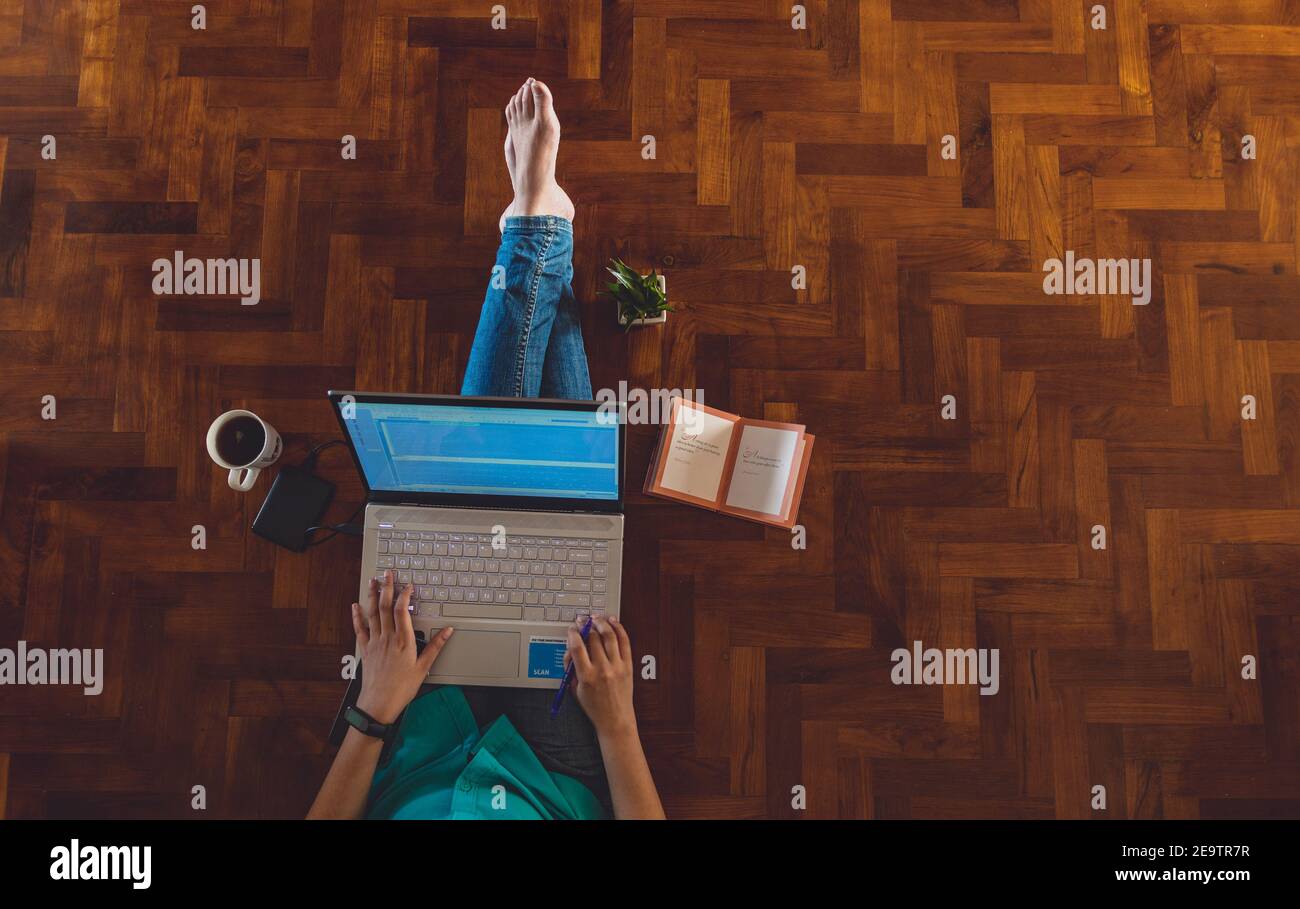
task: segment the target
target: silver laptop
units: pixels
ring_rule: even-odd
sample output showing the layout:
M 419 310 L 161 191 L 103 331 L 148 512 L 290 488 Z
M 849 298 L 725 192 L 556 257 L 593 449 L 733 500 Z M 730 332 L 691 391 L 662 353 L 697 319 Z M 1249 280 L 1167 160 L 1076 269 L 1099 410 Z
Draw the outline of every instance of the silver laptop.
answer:
M 623 523 L 623 479 L 624 429 L 620 413 L 596 402 L 511 398 L 482 398 L 330 391 L 329 395 L 367 490 L 359 602 L 366 602 L 369 580 L 392 568 L 399 583 L 415 585 L 413 625 L 426 641 L 447 624 L 456 629 L 427 680 L 438 683 L 557 689 L 563 674 L 566 625 L 581 615 L 619 614 Z

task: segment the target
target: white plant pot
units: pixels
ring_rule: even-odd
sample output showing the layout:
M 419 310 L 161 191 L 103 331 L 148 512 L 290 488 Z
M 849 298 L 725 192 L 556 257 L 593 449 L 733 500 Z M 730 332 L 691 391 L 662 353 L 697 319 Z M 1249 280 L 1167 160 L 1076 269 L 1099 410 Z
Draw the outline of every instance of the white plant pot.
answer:
M 653 325 L 666 323 L 668 314 L 668 311 L 662 311 L 653 317 L 633 320 L 632 325 L 637 326 Z M 666 293 L 666 279 L 664 275 L 660 274 L 656 276 L 661 290 Z M 628 326 L 628 321 L 621 311 L 618 315 L 619 324 L 622 326 Z

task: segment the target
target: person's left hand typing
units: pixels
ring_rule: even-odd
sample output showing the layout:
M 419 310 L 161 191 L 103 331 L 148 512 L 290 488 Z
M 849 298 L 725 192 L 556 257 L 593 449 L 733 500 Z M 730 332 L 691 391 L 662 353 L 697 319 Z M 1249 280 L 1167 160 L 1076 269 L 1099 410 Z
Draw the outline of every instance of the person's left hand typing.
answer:
M 422 652 L 418 651 L 409 606 L 414 587 L 408 584 L 400 591 L 394 590 L 394 571 L 387 570 L 382 585 L 371 579 L 368 602 L 364 611 L 357 602 L 352 604 L 352 618 L 360 649 L 363 677 L 357 707 L 381 723 L 393 723 L 419 691 L 441 650 L 454 631 L 451 627 L 444 628 L 427 643 Z

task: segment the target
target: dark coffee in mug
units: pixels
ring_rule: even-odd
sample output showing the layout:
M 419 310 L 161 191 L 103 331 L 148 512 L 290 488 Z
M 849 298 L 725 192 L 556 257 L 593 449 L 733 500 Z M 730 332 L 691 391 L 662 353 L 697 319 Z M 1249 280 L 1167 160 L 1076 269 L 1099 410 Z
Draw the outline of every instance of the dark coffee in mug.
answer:
M 233 465 L 249 465 L 258 458 L 266 444 L 266 433 L 260 421 L 253 417 L 240 416 L 229 420 L 219 428 L 216 441 L 217 451 L 221 458 Z
M 218 416 L 210 426 L 206 434 L 205 443 L 208 454 L 219 466 L 228 470 L 227 484 L 237 492 L 246 492 L 251 489 L 261 471 L 274 463 L 280 456 L 283 447 L 281 438 L 275 428 L 248 410 L 230 410 Z

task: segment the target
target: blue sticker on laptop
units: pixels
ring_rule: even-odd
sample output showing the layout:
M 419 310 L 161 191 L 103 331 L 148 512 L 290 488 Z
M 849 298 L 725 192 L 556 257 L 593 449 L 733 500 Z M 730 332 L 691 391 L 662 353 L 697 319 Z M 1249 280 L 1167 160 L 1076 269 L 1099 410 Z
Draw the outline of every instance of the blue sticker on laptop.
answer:
M 564 654 L 567 648 L 567 640 L 562 638 L 533 636 L 529 638 L 528 659 L 528 677 L 538 679 L 562 679 L 564 675 Z

